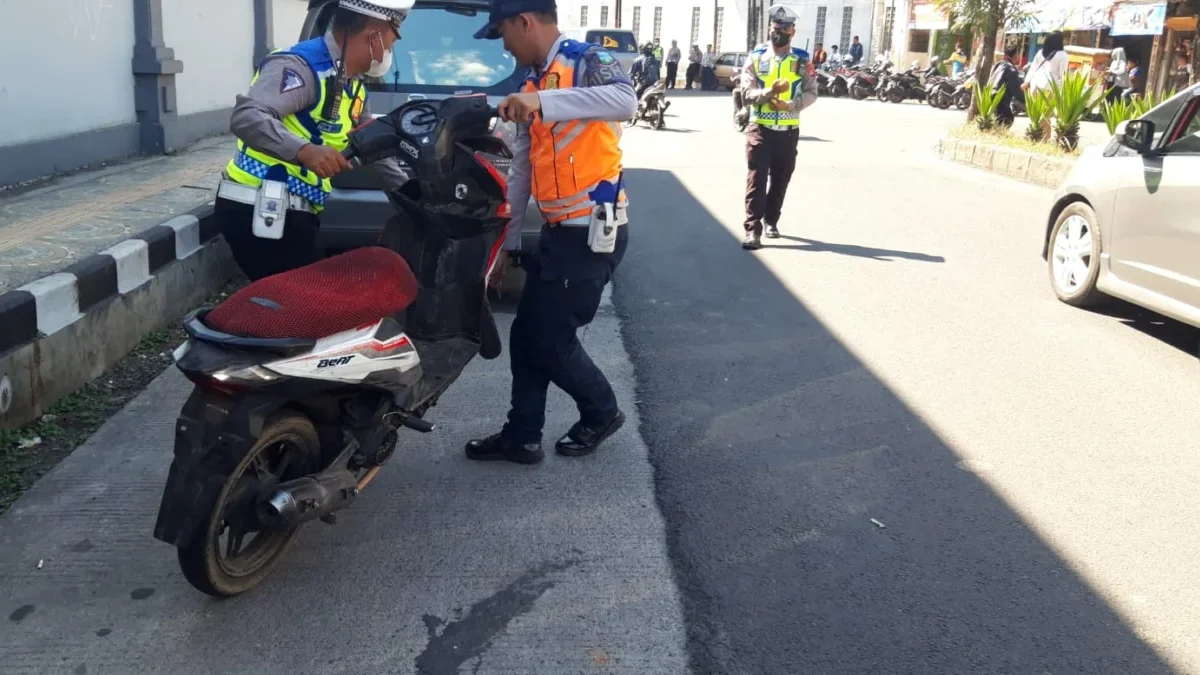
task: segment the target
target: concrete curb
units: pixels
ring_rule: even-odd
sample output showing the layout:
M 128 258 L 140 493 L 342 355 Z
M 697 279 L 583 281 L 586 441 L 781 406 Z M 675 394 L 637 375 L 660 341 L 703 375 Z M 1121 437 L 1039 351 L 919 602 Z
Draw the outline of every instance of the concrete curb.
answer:
M 13 428 L 39 418 L 50 405 L 88 383 L 137 346 L 146 333 L 168 326 L 234 276 L 237 270 L 213 216 L 211 202 L 147 230 L 100 253 L 88 257 L 59 272 L 0 295 L 0 428 Z
M 1026 182 L 1032 184 L 1050 188 L 1058 188 L 1075 163 L 1075 159 L 1056 158 L 1006 147 L 1002 145 L 950 138 L 939 139 L 937 151 L 941 158 Z

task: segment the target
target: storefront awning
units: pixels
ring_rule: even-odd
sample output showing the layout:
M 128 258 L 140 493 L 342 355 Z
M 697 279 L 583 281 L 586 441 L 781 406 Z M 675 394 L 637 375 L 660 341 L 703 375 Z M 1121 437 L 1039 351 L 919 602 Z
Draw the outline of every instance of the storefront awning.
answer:
M 1012 21 L 1005 32 L 1012 33 L 1047 33 L 1057 31 L 1077 31 L 1100 30 L 1109 27 L 1113 4 L 1110 0 L 1106 2 L 1102 0 L 1048 0 L 1037 3 L 1037 8 L 1032 16 L 1019 21 Z
M 1113 14 L 1110 35 L 1115 36 L 1136 36 L 1159 35 L 1163 32 L 1167 11 L 1166 1 L 1149 3 L 1123 3 L 1116 5 Z

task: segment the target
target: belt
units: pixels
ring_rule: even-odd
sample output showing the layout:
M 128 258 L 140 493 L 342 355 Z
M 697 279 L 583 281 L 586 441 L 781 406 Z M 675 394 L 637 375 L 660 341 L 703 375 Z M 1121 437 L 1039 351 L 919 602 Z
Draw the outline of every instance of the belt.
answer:
M 253 206 L 257 204 L 257 200 L 259 189 L 241 184 L 223 178 L 218 187 L 217 196 L 224 199 Z M 287 209 L 309 213 L 313 213 L 313 206 L 308 200 L 288 192 L 289 205 Z
M 755 123 L 758 127 L 766 130 L 779 132 L 782 131 L 799 131 L 799 126 L 785 126 L 767 125 L 759 123 Z

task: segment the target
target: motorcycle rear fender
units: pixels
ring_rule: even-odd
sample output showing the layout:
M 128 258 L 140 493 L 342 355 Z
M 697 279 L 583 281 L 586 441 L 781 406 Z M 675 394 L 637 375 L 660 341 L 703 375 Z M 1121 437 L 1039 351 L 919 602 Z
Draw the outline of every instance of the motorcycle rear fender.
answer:
M 186 402 L 176 422 L 174 455 L 164 489 L 154 530 L 154 538 L 179 547 L 185 545 L 194 538 L 214 507 L 226 479 L 256 441 L 268 416 L 280 408 L 286 401 L 277 398 L 254 396 L 238 398 L 197 387 Z

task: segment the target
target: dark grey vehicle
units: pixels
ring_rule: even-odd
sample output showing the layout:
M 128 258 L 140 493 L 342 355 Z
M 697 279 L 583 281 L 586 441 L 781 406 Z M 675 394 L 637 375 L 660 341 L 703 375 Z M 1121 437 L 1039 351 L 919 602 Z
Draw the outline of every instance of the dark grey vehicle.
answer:
M 455 95 L 486 93 L 490 105 L 496 106 L 504 96 L 519 91 L 526 73 L 503 48 L 500 41 L 475 40 L 473 35 L 487 20 L 488 0 L 417 0 L 401 30 L 402 38 L 395 43 L 392 71 L 382 78 L 366 78 L 372 115 L 382 115 L 413 99 L 439 99 Z M 376 243 L 385 223 L 395 212 L 383 192 L 380 178 L 372 167 L 365 166 L 332 178 L 333 189 L 321 218 L 322 246 L 331 254 Z M 304 40 L 323 35 L 327 31 L 339 0 L 309 0 L 309 11 L 299 39 Z M 523 250 L 534 250 L 543 221 L 540 211 L 531 201 L 523 226 Z M 498 121 L 492 132 L 510 145 L 516 125 Z M 493 155 L 492 161 L 502 175 L 507 174 L 509 160 Z

